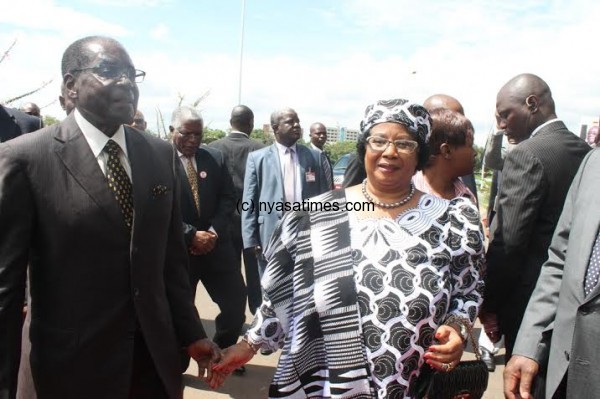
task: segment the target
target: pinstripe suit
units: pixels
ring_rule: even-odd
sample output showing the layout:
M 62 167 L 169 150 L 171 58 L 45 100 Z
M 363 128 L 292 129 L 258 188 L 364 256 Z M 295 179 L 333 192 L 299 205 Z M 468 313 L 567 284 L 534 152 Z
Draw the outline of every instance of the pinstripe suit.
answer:
M 583 286 L 592 248 L 600 223 L 600 210 L 598 203 L 600 172 L 600 149 L 596 149 L 585 158 L 568 194 L 562 214 L 551 244 L 548 261 L 544 265 L 520 329 L 514 353 L 536 360 L 547 373 L 545 398 L 551 398 L 568 369 L 567 398 L 596 399 L 600 390 L 597 367 L 600 357 L 600 347 L 597 343 L 597 333 L 600 329 L 600 284 L 588 297 L 584 296 Z
M 485 310 L 497 314 L 501 331 L 506 335 L 507 360 L 510 355 L 522 317 L 539 275 L 541 266 L 548 258 L 547 252 L 555 228 L 562 210 L 567 192 L 582 160 L 590 149 L 589 145 L 569 131 L 562 121 L 555 121 L 545 126 L 533 137 L 520 143 L 506 155 L 503 170 L 503 183 L 499 195 L 497 215 L 491 228 L 494 234 L 487 253 L 488 273 L 486 280 Z

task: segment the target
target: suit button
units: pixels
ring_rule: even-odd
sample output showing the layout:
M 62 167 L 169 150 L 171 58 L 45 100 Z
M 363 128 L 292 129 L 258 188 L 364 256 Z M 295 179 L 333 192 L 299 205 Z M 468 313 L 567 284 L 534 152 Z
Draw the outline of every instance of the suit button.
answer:
M 138 288 L 134 288 L 134 292 L 133 290 L 134 297 L 137 297 L 135 298 L 139 297 L 140 293 L 140 290 Z
M 569 352 L 565 350 L 564 353 L 566 360 L 568 361 L 570 360 L 570 356 Z

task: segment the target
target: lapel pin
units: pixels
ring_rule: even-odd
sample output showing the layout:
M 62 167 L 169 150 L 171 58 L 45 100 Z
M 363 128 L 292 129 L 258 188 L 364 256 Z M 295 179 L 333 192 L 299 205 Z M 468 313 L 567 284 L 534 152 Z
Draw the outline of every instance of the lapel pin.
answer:
M 201 171 L 199 174 L 199 176 L 203 179 L 204 179 L 208 176 L 207 175 L 206 171 Z

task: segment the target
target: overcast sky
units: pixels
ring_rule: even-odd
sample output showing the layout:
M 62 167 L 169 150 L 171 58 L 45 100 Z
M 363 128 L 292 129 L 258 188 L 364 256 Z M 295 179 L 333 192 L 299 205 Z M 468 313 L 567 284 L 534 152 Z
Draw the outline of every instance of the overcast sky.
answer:
M 581 117 L 600 115 L 600 68 L 599 60 L 600 1 L 477 0 L 465 1 L 345 0 L 294 1 L 276 0 L 246 0 L 245 26 L 241 100 L 255 111 L 255 126 L 260 128 L 273 110 L 286 106 L 295 108 L 306 131 L 312 122 L 320 121 L 330 126 L 357 128 L 365 106 L 378 99 L 404 97 L 421 103 L 429 95 L 440 92 L 453 95 L 461 101 L 476 130 L 476 142 L 482 144 L 494 123 L 495 100 L 498 89 L 514 75 L 525 72 L 535 73 L 547 81 L 553 93 L 559 115 L 572 131 L 578 131 Z M 227 129 L 230 110 L 238 101 L 241 19 L 241 0 L 28 0 L 11 3 L 0 16 L 0 51 L 5 51 L 14 39 L 18 40 L 8 59 L 0 65 L 0 101 L 38 87 L 44 81 L 55 79 L 51 85 L 27 99 L 45 107 L 42 112 L 62 119 L 63 113 L 55 99 L 59 95 L 61 57 L 65 48 L 76 39 L 92 34 L 111 35 L 124 44 L 137 68 L 147 71 L 146 81 L 140 84 L 140 108 L 149 122 L 149 128 L 156 130 L 156 108 L 169 118 L 181 93 L 189 103 L 209 91 L 200 108 L 209 127 Z

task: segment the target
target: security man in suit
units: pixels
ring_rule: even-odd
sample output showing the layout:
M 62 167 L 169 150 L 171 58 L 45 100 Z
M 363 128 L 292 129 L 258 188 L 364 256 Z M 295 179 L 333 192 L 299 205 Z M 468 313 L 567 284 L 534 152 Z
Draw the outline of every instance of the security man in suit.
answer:
M 224 154 L 227 166 L 232 177 L 235 194 L 235 208 L 232 215 L 231 232 L 236 264 L 241 265 L 241 257 L 243 253 L 245 275 L 247 288 L 249 310 L 254 314 L 262 302 L 262 298 L 257 260 L 253 249 L 244 249 L 241 228 L 241 202 L 243 195 L 243 190 L 247 159 L 250 152 L 264 148 L 264 144 L 250 138 L 254 125 L 254 115 L 252 110 L 244 105 L 237 105 L 232 109 L 230 118 L 231 132 L 225 137 L 210 143 L 209 147 L 219 150 Z
M 264 247 L 268 244 L 277 223 L 281 218 L 285 210 L 282 206 L 287 203 L 291 205 L 300 203 L 304 200 L 330 190 L 332 185 L 326 175 L 324 163 L 326 159 L 304 145 L 296 145 L 302 134 L 299 118 L 295 110 L 287 108 L 273 112 L 271 116 L 271 125 L 275 135 L 276 142 L 270 146 L 249 154 L 247 162 L 242 207 L 242 234 L 245 248 L 252 248 L 258 259 L 260 276 L 266 267 L 266 260 L 262 254 Z
M 598 365 L 600 361 L 600 347 L 597 342 L 600 329 L 600 287 L 599 283 L 600 269 L 600 208 L 597 203 L 600 191 L 600 149 L 595 149 L 584 159 L 569 191 L 548 252 L 549 257 L 544 265 L 522 321 L 513 354 L 504 371 L 505 396 L 511 399 L 522 397 L 532 390 L 534 376 L 545 376 L 545 386 L 543 379 L 537 382 L 536 398 L 563 398 L 596 399 L 600 390 L 600 380 L 598 376 Z
M 499 191 L 497 213 L 490 228 L 492 239 L 486 256 L 488 268 L 483 308 L 479 316 L 489 332 L 488 325 L 499 325 L 496 335 L 490 337 L 494 342 L 504 333 L 507 358 L 511 355 L 517 333 L 526 307 L 539 275 L 541 266 L 548 259 L 548 248 L 565 200 L 567 192 L 581 162 L 591 148 L 584 141 L 569 131 L 562 121 L 557 118 L 550 88 L 540 77 L 530 74 L 522 74 L 513 78 L 502 87 L 497 95 L 496 114 L 498 128 L 504 131 L 509 143 L 516 145 L 506 154 L 502 172 L 502 184 Z
M 195 294 L 198 282 L 201 281 L 212 299 L 219 307 L 221 312 L 216 318 L 216 331 L 213 341 L 222 348 L 226 348 L 236 343 L 245 320 L 246 289 L 238 262 L 236 265 L 231 238 L 231 216 L 235 206 L 233 183 L 223 153 L 215 149 L 205 146 L 200 147 L 203 134 L 203 119 L 196 109 L 184 106 L 176 109 L 173 113 L 170 128 L 178 159 L 177 170 L 181 188 L 181 209 L 183 217 L 183 229 L 190 262 L 190 283 Z
M 206 336 L 194 305 L 187 274 L 187 263 L 178 198 L 179 186 L 174 170 L 177 160 L 170 145 L 159 139 L 124 127 L 134 116 L 139 96 L 137 84 L 146 74 L 137 70 L 125 49 L 119 42 L 107 37 L 91 36 L 76 41 L 67 48 L 62 59 L 63 84 L 76 108 L 64 121 L 0 145 L 0 273 L 0 397 L 8 396 L 8 377 L 16 366 L 10 363 L 11 337 L 21 332 L 22 308 L 27 267 L 30 271 L 31 317 L 31 369 L 38 398 L 182 398 L 180 353 L 183 348 L 198 361 L 200 372 L 211 371 L 211 362 L 218 361 L 220 350 Z

